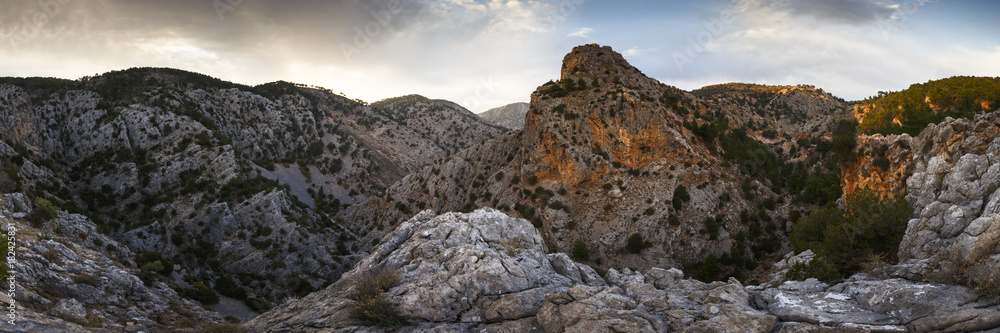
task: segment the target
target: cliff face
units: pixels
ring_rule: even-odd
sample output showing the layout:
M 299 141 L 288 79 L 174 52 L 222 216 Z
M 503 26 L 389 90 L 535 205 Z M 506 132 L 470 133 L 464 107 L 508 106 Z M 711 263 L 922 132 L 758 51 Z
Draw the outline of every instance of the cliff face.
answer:
M 932 268 L 939 268 L 942 263 L 958 263 L 962 261 L 979 269 L 996 272 L 1000 267 L 1000 169 L 1000 111 L 975 117 L 974 121 L 949 119 L 939 124 L 933 124 L 923 131 L 914 141 L 913 174 L 906 182 L 907 201 L 914 206 L 914 219 L 910 220 L 899 251 L 899 259 L 922 261 Z
M 898 257 L 903 261 L 920 264 L 921 268 L 914 271 L 914 276 L 930 277 L 942 268 L 942 264 L 959 264 L 957 258 L 964 258 L 964 264 L 979 269 L 997 269 L 1000 256 L 1000 224 L 996 223 L 1000 205 L 1000 193 L 996 192 L 1000 184 L 1000 165 L 997 160 L 1000 130 L 1000 111 L 979 115 L 973 120 L 949 118 L 938 124 L 931 124 L 916 137 L 905 135 L 875 135 L 858 137 L 858 159 L 850 164 L 843 180 L 845 190 L 864 185 L 885 194 L 904 194 L 915 211 L 899 248 Z
M 535 174 L 542 180 L 551 180 L 574 187 L 585 183 L 591 184 L 599 180 L 612 169 L 612 162 L 621 163 L 623 167 L 634 169 L 642 168 L 654 161 L 661 161 L 670 164 L 697 163 L 707 151 L 696 151 L 676 129 L 683 119 L 657 100 L 663 93 L 671 90 L 639 72 L 609 47 L 586 46 L 575 48 L 563 61 L 561 83 L 542 85 L 532 96 L 532 102 L 525 126 L 525 146 L 533 148 L 529 156 L 529 163 L 537 167 Z M 562 86 L 564 90 L 571 81 L 579 91 L 570 91 L 566 96 L 550 93 L 553 87 Z M 609 155 L 609 159 L 593 161 L 602 152 Z
M 869 188 L 884 195 L 893 194 L 903 194 L 906 188 L 906 180 L 913 174 L 915 165 L 914 156 L 914 144 L 918 141 L 908 135 L 886 136 L 876 135 L 860 135 L 857 140 L 856 159 L 847 163 L 844 168 L 842 179 L 842 187 L 847 194 L 859 187 Z

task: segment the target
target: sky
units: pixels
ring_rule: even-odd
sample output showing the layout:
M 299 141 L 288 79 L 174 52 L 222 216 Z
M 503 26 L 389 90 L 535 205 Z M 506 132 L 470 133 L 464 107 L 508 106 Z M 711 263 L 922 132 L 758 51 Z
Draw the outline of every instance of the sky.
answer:
M 592 43 L 611 46 L 647 76 L 688 91 L 716 83 L 809 84 L 851 101 L 884 92 L 904 89 L 911 84 L 958 75 L 1000 76 L 1000 1 L 945 0 L 724 0 L 678 1 L 520 0 L 278 0 L 0 0 L 0 76 L 42 76 L 72 79 L 133 67 L 171 67 L 205 74 L 250 86 L 280 80 L 324 87 L 368 102 L 409 94 L 454 101 L 475 112 L 516 102 L 527 102 L 537 86 L 558 77 L 562 59 L 574 46 Z

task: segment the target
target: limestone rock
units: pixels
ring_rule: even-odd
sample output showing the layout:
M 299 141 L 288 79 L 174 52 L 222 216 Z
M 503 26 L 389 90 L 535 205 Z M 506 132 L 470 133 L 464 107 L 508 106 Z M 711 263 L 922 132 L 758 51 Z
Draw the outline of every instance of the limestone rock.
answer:
M 467 214 L 451 213 L 435 216 L 429 211 L 421 212 L 385 236 L 379 246 L 339 281 L 326 289 L 261 315 L 247 325 L 255 331 L 277 327 L 308 330 L 325 328 L 342 329 L 359 325 L 347 315 L 352 304 L 353 283 L 369 270 L 381 268 L 394 269 L 400 276 L 400 283 L 385 293 L 389 301 L 397 305 L 399 313 L 421 327 L 447 328 L 450 324 L 470 328 L 479 327 L 486 328 L 491 323 L 510 323 L 519 327 L 530 324 L 548 294 L 569 288 L 574 285 L 604 285 L 604 281 L 587 266 L 567 261 L 565 255 L 548 255 L 540 236 L 528 221 L 511 218 L 490 208 Z
M 490 109 L 476 115 L 491 123 L 505 128 L 515 130 L 522 129 L 524 126 L 524 121 L 530 104 L 521 102 Z
M 73 321 L 86 321 L 86 310 L 80 302 L 73 298 L 65 298 L 60 300 L 55 304 L 50 313 L 53 316 Z

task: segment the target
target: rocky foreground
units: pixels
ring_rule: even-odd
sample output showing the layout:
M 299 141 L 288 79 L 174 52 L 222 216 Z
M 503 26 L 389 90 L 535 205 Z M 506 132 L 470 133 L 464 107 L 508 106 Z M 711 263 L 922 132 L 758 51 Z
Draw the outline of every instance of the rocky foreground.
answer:
M 748 287 L 737 281 L 705 283 L 685 278 L 679 269 L 652 268 L 644 272 L 609 269 L 603 275 L 561 253 L 549 253 L 536 229 L 526 220 L 513 218 L 493 209 L 482 209 L 468 214 L 450 213 L 435 216 L 429 211 L 421 212 L 384 237 L 380 245 L 343 278 L 326 289 L 280 306 L 245 324 L 253 332 L 381 331 L 382 327 L 367 326 L 353 315 L 358 282 L 372 270 L 394 270 L 399 276 L 398 283 L 383 294 L 407 322 L 398 331 L 557 332 L 649 332 L 679 331 L 704 332 L 923 331 L 997 331 L 1000 326 L 1000 307 L 996 299 L 985 299 L 966 287 L 893 278 L 874 279 L 860 273 L 833 287 L 815 280 L 778 282 Z M 897 266 L 889 270 L 904 273 L 909 267 Z

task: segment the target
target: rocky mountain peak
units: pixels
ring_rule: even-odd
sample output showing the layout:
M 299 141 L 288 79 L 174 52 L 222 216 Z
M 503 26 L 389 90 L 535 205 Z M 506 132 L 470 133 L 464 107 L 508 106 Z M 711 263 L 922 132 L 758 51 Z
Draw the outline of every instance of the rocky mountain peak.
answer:
M 585 44 L 587 45 L 577 46 L 568 54 L 564 58 L 561 70 L 561 75 L 560 79 L 580 79 L 591 80 L 595 77 L 599 79 L 605 79 L 610 81 L 617 77 L 621 79 L 630 78 L 638 79 L 638 77 L 646 77 L 639 70 L 627 62 L 621 54 L 615 51 L 609 46 L 601 46 L 597 44 Z
M 564 58 L 561 81 L 547 83 L 539 88 L 533 95 L 525 125 L 528 147 L 535 147 L 531 160 L 538 166 L 537 177 L 570 184 L 595 181 L 619 164 L 629 168 L 640 168 L 654 161 L 669 157 L 675 163 L 691 156 L 685 156 L 694 149 L 678 131 L 682 120 L 673 110 L 680 92 L 674 88 L 663 85 L 643 75 L 609 47 L 590 44 L 577 47 Z

